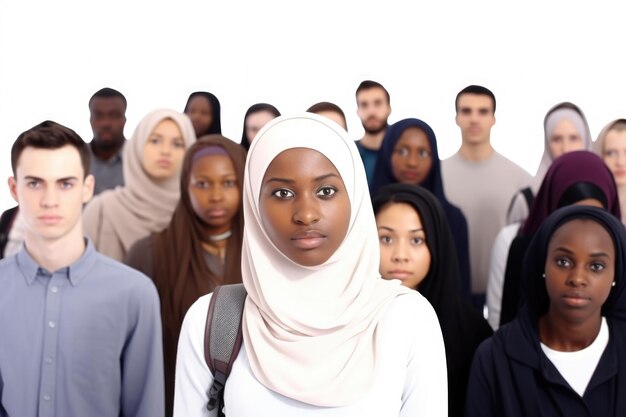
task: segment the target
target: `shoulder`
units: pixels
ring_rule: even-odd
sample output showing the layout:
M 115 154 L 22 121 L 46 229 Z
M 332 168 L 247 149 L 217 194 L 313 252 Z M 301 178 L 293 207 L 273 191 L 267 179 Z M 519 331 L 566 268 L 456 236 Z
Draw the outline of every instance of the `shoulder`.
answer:
M 436 314 L 432 306 L 425 297 L 415 290 L 395 297 L 388 310 L 384 320 L 395 328 L 404 329 L 403 331 L 410 329 L 415 329 L 416 333 L 420 333 L 423 331 L 431 331 L 434 327 L 440 333 L 439 321 Z
M 208 309 L 213 293 L 208 294 L 204 295 L 197 299 L 188 310 L 185 316 L 184 321 L 187 323 L 186 326 L 192 326 L 195 328 L 202 328 L 203 332 L 205 327 Z
M 153 240 L 153 234 L 139 240 L 132 245 L 125 256 L 124 263 L 129 266 L 134 267 L 145 265 L 148 261 L 150 264 L 152 260 Z
M 508 158 L 494 150 L 494 156 L 493 160 L 499 165 L 501 169 L 506 169 L 508 174 L 513 174 L 524 179 L 530 180 L 531 176 L 526 170 L 519 165 Z
M 156 290 L 151 280 L 143 273 L 107 256 L 95 251 L 94 256 L 95 259 L 93 269 L 93 273 L 98 276 L 107 278 L 108 285 L 115 286 L 120 290 L 124 291 L 144 293 L 154 293 L 156 296 Z

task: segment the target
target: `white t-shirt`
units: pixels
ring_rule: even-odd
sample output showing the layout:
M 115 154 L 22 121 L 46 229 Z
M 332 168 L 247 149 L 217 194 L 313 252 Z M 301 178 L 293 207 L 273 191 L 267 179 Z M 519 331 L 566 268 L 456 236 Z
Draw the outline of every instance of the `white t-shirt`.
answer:
M 578 351 L 568 352 L 556 351 L 541 343 L 541 347 L 544 353 L 571 387 L 576 392 L 582 397 L 605 349 L 608 344 L 609 338 L 608 326 L 605 317 L 602 317 L 601 325 L 599 333 L 594 342 L 585 348 Z
M 267 416 L 348 416 L 359 417 L 412 416 L 447 417 L 447 383 L 445 350 L 438 319 L 432 307 L 424 297 L 416 292 L 397 297 L 383 317 L 379 329 L 382 339 L 378 374 L 369 394 L 355 403 L 344 407 L 321 407 L 303 403 L 281 395 L 267 388 L 256 379 L 250 367 L 244 343 L 234 364 L 225 388 L 225 413 L 228 417 Z M 174 410 L 174 417 L 217 416 L 217 409 L 210 412 L 206 408 L 208 398 L 207 394 L 213 379 L 204 358 L 204 334 L 207 312 L 211 294 L 202 297 L 192 305 L 185 317 L 180 336 L 178 348 Z

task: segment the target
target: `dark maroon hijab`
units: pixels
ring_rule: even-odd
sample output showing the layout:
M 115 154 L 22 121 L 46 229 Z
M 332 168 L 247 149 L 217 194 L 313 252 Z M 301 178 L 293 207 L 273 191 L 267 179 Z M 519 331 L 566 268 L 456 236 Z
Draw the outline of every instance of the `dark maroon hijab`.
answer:
M 520 235 L 525 236 L 533 236 L 547 217 L 553 212 L 559 208 L 585 198 L 595 198 L 594 191 L 601 191 L 600 199 L 605 205 L 605 209 L 616 217 L 621 219 L 617 188 L 612 174 L 600 157 L 588 151 L 581 150 L 567 153 L 555 159 L 546 174 L 532 206 L 528 217 L 522 227 Z M 579 192 L 578 198 L 568 198 L 567 194 L 573 191 L 572 185 L 584 183 Z

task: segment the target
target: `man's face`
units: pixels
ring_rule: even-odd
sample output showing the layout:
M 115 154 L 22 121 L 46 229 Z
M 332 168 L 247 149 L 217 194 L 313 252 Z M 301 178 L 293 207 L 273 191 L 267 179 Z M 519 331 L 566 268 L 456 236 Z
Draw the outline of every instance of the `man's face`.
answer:
M 94 178 L 90 175 L 85 178 L 84 171 L 78 151 L 75 147 L 68 145 L 57 149 L 43 149 L 28 147 L 24 149 L 17 162 L 15 177 L 9 177 L 9 186 L 11 194 L 19 206 L 20 213 L 24 218 L 27 228 L 27 235 L 34 239 L 49 242 L 58 241 L 73 233 L 82 239 L 82 230 L 81 217 L 83 204 L 89 201 L 93 194 Z
M 115 147 L 124 140 L 124 127 L 126 122 L 124 101 L 118 97 L 94 97 L 89 105 L 90 113 L 90 121 L 95 141 L 101 146 L 105 146 Z
M 387 126 L 387 121 L 391 112 L 391 108 L 384 90 L 378 87 L 374 87 L 369 89 L 361 90 L 357 95 L 357 114 L 361 121 L 365 131 L 370 134 L 376 134 L 385 130 Z
M 493 104 L 491 97 L 484 95 L 471 94 L 463 94 L 459 97 L 457 105 L 456 123 L 461 129 L 463 144 L 479 144 L 490 141 L 490 131 L 495 122 L 495 118 Z

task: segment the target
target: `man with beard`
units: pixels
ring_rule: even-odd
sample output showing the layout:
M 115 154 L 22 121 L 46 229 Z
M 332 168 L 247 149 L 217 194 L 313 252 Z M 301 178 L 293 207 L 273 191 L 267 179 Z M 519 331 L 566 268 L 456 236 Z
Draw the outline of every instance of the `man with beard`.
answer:
M 103 88 L 95 93 L 89 101 L 90 122 L 94 136 L 89 147 L 91 155 L 91 173 L 96 179 L 94 194 L 97 194 L 107 189 L 111 189 L 124 184 L 122 165 L 122 152 L 126 139 L 123 132 L 126 121 L 125 113 L 127 106 L 126 98 L 119 91 L 109 88 Z
M 362 123 L 365 132 L 363 137 L 355 142 L 364 164 L 367 177 L 368 183 L 372 183 L 374 172 L 379 150 L 381 146 L 388 124 L 388 118 L 391 112 L 390 100 L 390 96 L 388 92 L 380 83 L 369 80 L 364 80 L 359 86 L 356 91 L 357 113 Z

